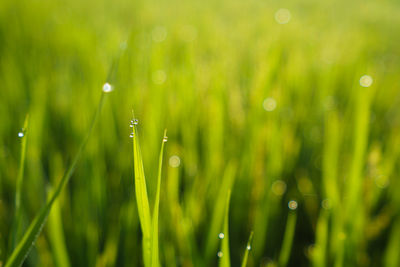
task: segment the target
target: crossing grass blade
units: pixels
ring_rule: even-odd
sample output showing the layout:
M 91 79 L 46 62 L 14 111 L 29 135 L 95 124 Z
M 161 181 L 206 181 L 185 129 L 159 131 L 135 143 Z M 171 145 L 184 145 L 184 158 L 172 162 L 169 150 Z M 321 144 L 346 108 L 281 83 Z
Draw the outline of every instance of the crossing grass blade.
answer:
M 161 179 L 162 167 L 163 157 L 164 145 L 167 140 L 167 136 L 166 135 L 167 131 L 165 130 L 164 132 L 159 158 L 158 176 L 157 181 L 157 186 L 156 197 L 154 205 L 152 220 L 152 227 L 151 258 L 151 266 L 154 267 L 158 267 L 159 265 L 159 259 L 158 236 L 158 229 L 159 207 L 160 198 L 161 184 Z
M 223 227 L 223 231 L 224 237 L 222 240 L 221 248 L 222 256 L 220 257 L 219 266 L 222 267 L 230 267 L 230 258 L 229 237 L 229 209 L 231 193 L 231 190 L 228 190 L 227 194 L 225 210 L 225 215 Z
M 148 198 L 142 157 L 140 147 L 138 136 L 137 123 L 132 122 L 133 128 L 133 144 L 134 164 L 134 168 L 135 190 L 140 223 L 142 231 L 143 237 L 142 242 L 144 266 L 151 266 L 151 218 Z
M 26 153 L 26 148 L 28 129 L 29 119 L 29 115 L 26 115 L 22 131 L 23 135 L 21 145 L 21 150 L 18 175 L 16 187 L 15 204 L 15 213 L 11 232 L 10 245 L 11 250 L 14 250 L 16 245 L 20 238 L 22 230 L 22 219 L 21 196 L 24 174 L 24 169 Z
M 244 256 L 242 262 L 241 267 L 246 267 L 247 265 L 248 257 L 250 249 L 251 251 L 251 246 L 253 235 L 253 230 L 250 234 L 246 247 Z
M 99 116 L 101 110 L 104 102 L 104 97 L 105 93 L 103 92 L 100 99 L 98 106 L 91 123 L 90 127 L 86 136 L 82 141 L 78 151 L 73 160 L 67 169 L 63 177 L 57 186 L 53 194 L 49 199 L 46 204 L 37 215 L 32 222 L 22 238 L 22 239 L 18 244 L 5 265 L 5 267 L 14 267 L 21 266 L 35 242 L 41 231 L 44 225 L 54 203 L 70 179 L 75 169 L 76 165 L 80 158 L 84 150 Z

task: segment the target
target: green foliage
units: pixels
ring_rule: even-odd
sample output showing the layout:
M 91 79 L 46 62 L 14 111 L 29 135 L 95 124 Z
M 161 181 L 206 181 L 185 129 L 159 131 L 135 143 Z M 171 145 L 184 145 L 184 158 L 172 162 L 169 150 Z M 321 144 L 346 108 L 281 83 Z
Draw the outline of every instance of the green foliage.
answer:
M 400 2 L 391 0 L 280 1 L 238 0 L 206 1 L 48 0 L 2 0 L 0 8 L 0 265 L 18 265 L 25 259 L 24 266 L 184 266 L 218 266 L 220 245 L 224 244 L 222 257 L 233 265 L 262 266 L 399 266 L 400 198 L 399 162 L 400 154 L 400 94 L 398 71 L 400 67 Z M 92 121 L 92 113 L 98 106 L 99 89 L 106 80 L 114 90 L 108 97 L 95 130 L 87 137 Z M 135 134 L 133 153 L 129 125 L 132 107 L 141 123 Z M 164 128 L 168 128 L 168 146 L 160 152 L 159 138 Z M 226 197 L 232 188 L 229 215 L 229 234 L 224 228 L 226 223 Z M 250 252 L 242 250 L 250 231 L 254 231 Z M 296 199 L 299 205 L 295 213 L 287 208 L 290 199 Z M 26 130 L 23 138 L 17 137 L 22 125 Z M 136 138 L 139 129 L 141 150 Z M 30 124 L 23 125 L 28 113 Z M 224 240 L 217 238 L 222 229 Z
M 154 215 L 150 216 L 151 212 L 147 192 L 146 181 L 143 166 L 143 161 L 140 149 L 137 126 L 137 119 L 133 119 L 130 124 L 133 128 L 133 132 L 132 136 L 133 140 L 134 167 L 135 177 L 135 188 L 138 211 L 143 237 L 142 244 L 144 264 L 146 266 L 156 267 L 159 266 L 159 241 L 158 232 L 159 210 L 161 186 L 161 176 L 163 156 L 164 146 L 165 142 L 167 141 L 166 130 L 164 131 L 159 158 L 159 162 L 157 184 L 157 189 L 154 203 L 153 214 Z
M 53 205 L 57 199 L 63 189 L 66 185 L 70 179 L 74 171 L 76 165 L 82 154 L 89 139 L 91 133 L 97 120 L 103 104 L 104 94 L 103 92 L 98 107 L 94 116 L 90 127 L 86 136 L 83 140 L 80 146 L 78 151 L 73 160 L 67 169 L 63 177 L 55 189 L 55 190 L 45 205 L 36 216 L 28 228 L 16 247 L 13 251 L 6 263 L 5 267 L 21 266 L 42 230 L 43 227 L 50 212 Z M 26 144 L 26 140 L 23 144 L 23 151 Z M 22 180 L 22 176 L 18 179 L 19 183 Z M 24 128 L 25 129 L 27 125 L 27 120 L 26 120 Z M 21 170 L 21 176 L 24 173 Z M 21 164 L 25 161 L 22 159 Z M 16 190 L 20 190 L 18 186 Z

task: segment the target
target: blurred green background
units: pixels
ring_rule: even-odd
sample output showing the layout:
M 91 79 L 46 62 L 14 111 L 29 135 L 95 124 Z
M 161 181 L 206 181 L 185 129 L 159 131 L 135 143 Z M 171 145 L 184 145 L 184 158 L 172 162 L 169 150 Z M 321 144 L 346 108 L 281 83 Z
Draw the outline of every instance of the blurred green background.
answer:
M 162 266 L 216 266 L 225 197 L 228 188 L 232 188 L 230 215 L 230 241 L 232 266 L 239 266 L 251 230 L 255 232 L 248 266 L 282 266 L 281 254 L 289 252 L 288 266 L 400 266 L 400 186 L 399 182 L 400 126 L 400 2 L 393 0 L 329 0 L 325 1 L 255 0 L 184 1 L 72 0 L 2 0 L 0 6 L 0 261 L 5 262 L 10 253 L 10 235 L 15 209 L 14 201 L 19 164 L 21 140 L 18 136 L 26 114 L 30 115 L 22 199 L 22 225 L 26 228 L 45 202 L 48 192 L 61 178 L 87 131 L 105 82 L 111 82 L 115 90 L 108 95 L 97 126 L 70 182 L 63 192 L 24 266 L 142 266 L 141 237 L 134 190 L 133 161 L 129 124 L 133 108 L 139 122 L 139 133 L 150 198 L 155 194 L 158 155 L 164 127 L 168 129 L 160 205 L 160 257 Z M 282 244 L 290 216 L 296 219 L 291 251 L 286 251 Z M 290 200 L 297 200 L 298 208 L 292 211 L 287 207 Z

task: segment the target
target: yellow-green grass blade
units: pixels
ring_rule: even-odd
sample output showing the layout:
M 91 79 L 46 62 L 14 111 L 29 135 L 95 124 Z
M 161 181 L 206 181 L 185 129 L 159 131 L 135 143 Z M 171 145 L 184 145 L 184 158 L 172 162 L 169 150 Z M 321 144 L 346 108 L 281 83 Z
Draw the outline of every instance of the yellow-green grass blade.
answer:
M 231 162 L 227 165 L 218 194 L 214 208 L 211 221 L 210 226 L 208 233 L 205 251 L 206 258 L 208 259 L 211 255 L 215 255 L 216 250 L 218 246 L 218 241 L 217 237 L 218 235 L 224 220 L 224 211 L 225 199 L 229 189 L 233 186 L 235 178 L 236 170 L 236 166 L 234 162 Z
M 248 258 L 249 252 L 251 249 L 251 245 L 253 236 L 253 232 L 251 232 L 247 243 L 245 251 L 242 262 L 241 267 L 246 267 L 247 265 Z
M 16 187 L 15 204 L 15 213 L 11 233 L 10 246 L 11 250 L 14 250 L 16 245 L 20 238 L 22 230 L 22 220 L 21 195 L 23 182 L 26 151 L 26 146 L 28 133 L 29 115 L 26 115 L 23 128 L 21 133 L 22 137 L 21 144 L 21 150 L 18 175 Z
M 50 241 L 51 241 L 53 257 L 55 261 L 57 267 L 69 267 L 70 263 L 63 231 L 63 224 L 60 203 L 60 199 L 54 202 L 52 209 L 49 215 L 48 227 L 49 237 Z
M 398 219 L 394 221 L 389 240 L 385 254 L 384 259 L 384 266 L 386 267 L 390 267 L 399 266 L 400 262 L 400 257 L 399 253 L 400 249 L 400 238 L 399 240 L 400 232 L 400 220 Z
M 143 258 L 145 266 L 151 266 L 151 218 L 148 198 L 142 157 L 139 143 L 137 125 L 137 123 L 134 118 L 132 122 L 133 128 L 133 143 L 134 165 L 135 189 L 139 218 L 143 236 Z
M 36 216 L 15 249 L 12 253 L 5 266 L 6 267 L 12 267 L 21 266 L 35 242 L 43 227 L 45 223 L 49 213 L 54 203 L 70 179 L 75 169 L 76 165 L 80 158 L 84 150 L 92 132 L 98 118 L 104 102 L 104 98 L 105 92 L 103 91 L 96 111 L 87 134 L 85 138 L 83 139 L 78 151 L 73 160 L 67 169 L 63 177 L 60 182 L 57 186 L 53 194 L 49 199 L 46 204 Z
M 282 267 L 286 267 L 289 260 L 290 255 L 294 236 L 297 217 L 297 216 L 296 212 L 292 211 L 290 211 L 288 215 L 287 223 L 286 225 L 283 242 L 281 250 L 279 257 L 279 266 Z
M 329 231 L 328 224 L 329 215 L 328 211 L 322 211 L 320 212 L 320 216 L 319 216 L 316 228 L 316 243 L 312 253 L 312 262 L 314 267 L 322 267 L 326 266 L 328 238 L 328 229 Z
M 161 180 L 162 166 L 163 158 L 164 144 L 165 144 L 167 140 L 167 136 L 166 135 L 167 131 L 165 129 L 164 134 L 162 141 L 160 153 L 159 158 L 159 165 L 158 170 L 157 187 L 156 196 L 154 206 L 152 220 L 152 231 L 151 236 L 152 234 L 151 245 L 151 266 L 154 267 L 158 267 L 159 265 L 159 259 L 158 236 L 158 229 L 159 207 L 160 198 L 161 184 Z
M 223 236 L 221 246 L 221 250 L 218 254 L 219 258 L 220 258 L 219 263 L 219 267 L 230 267 L 230 259 L 229 238 L 229 207 L 231 194 L 231 190 L 228 190 L 227 194 L 225 210 L 225 215 L 222 234 L 223 234 Z

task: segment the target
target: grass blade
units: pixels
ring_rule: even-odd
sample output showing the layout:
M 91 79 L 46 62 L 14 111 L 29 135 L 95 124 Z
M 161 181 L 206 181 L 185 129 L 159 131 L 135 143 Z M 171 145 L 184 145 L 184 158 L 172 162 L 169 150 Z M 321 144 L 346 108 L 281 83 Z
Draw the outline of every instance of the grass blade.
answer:
M 156 197 L 154 205 L 152 220 L 152 231 L 151 236 L 152 234 L 151 251 L 151 266 L 153 267 L 157 267 L 159 266 L 159 262 L 158 239 L 158 227 L 159 207 L 160 197 L 161 183 L 161 179 L 162 167 L 163 157 L 164 145 L 167 140 L 166 132 L 167 132 L 165 129 L 161 147 L 159 158 L 159 166 L 158 171 L 157 186 Z
M 226 201 L 225 214 L 223 229 L 223 236 L 224 234 L 222 241 L 220 254 L 219 252 L 218 256 L 220 257 L 219 266 L 222 267 L 230 267 L 230 259 L 229 238 L 229 207 L 231 194 L 231 190 L 228 190 L 227 197 Z
M 251 245 L 253 236 L 253 232 L 251 232 L 249 237 L 245 251 L 245 252 L 242 262 L 241 267 L 246 267 L 247 265 L 248 258 L 249 252 L 251 249 Z
M 139 218 L 143 236 L 143 258 L 145 266 L 151 266 L 151 220 L 149 204 L 147 192 L 146 183 L 141 152 L 138 137 L 137 122 L 134 118 L 132 122 L 133 128 L 133 143 L 134 165 L 135 189 Z
M 216 199 L 215 204 L 213 211 L 210 225 L 208 233 L 206 245 L 205 250 L 205 256 L 208 260 L 210 256 L 215 255 L 218 244 L 218 239 L 216 238 L 218 235 L 224 220 L 224 216 L 225 202 L 224 200 L 228 192 L 229 188 L 232 188 L 235 180 L 236 170 L 235 163 L 231 162 L 227 165 L 225 172 L 223 176 L 222 182 Z
M 12 267 L 21 266 L 41 231 L 45 223 L 53 204 L 59 195 L 70 179 L 89 139 L 98 118 L 104 102 L 104 97 L 105 93 L 103 92 L 100 99 L 97 109 L 91 123 L 90 127 L 86 136 L 83 140 L 80 146 L 78 151 L 73 160 L 67 169 L 63 177 L 60 182 L 57 186 L 53 194 L 39 213 L 32 222 L 14 251 L 12 253 L 5 266 L 6 267 Z
M 283 242 L 279 258 L 279 266 L 281 267 L 285 267 L 287 264 L 290 256 L 293 239 L 294 236 L 297 217 L 296 213 L 292 211 L 290 211 L 288 215 L 287 223 L 286 225 Z
M 28 129 L 29 119 L 29 115 L 26 115 L 23 128 L 21 133 L 22 133 L 21 151 L 17 181 L 16 187 L 15 204 L 15 214 L 13 222 L 10 243 L 10 250 L 14 250 L 16 245 L 20 238 L 22 229 L 22 215 L 21 200 L 22 184 L 23 186 L 24 169 L 26 153 L 26 148 Z

